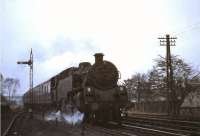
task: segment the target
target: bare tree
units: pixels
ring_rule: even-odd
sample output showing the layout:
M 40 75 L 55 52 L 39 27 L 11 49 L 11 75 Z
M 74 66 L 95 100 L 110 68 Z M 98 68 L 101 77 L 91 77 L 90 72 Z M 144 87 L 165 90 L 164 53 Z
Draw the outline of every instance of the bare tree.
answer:
M 1 91 L 0 89 L 0 93 L 2 96 L 4 92 L 3 87 L 3 83 L 4 79 L 2 74 L 0 72 L 0 87 Z
M 133 75 L 132 78 L 125 80 L 124 82 L 128 92 L 130 94 L 129 96 L 129 100 L 133 100 L 139 102 L 143 101 L 147 101 L 152 98 L 151 97 L 147 97 L 151 94 L 150 89 L 150 84 L 149 84 L 147 75 L 143 73 L 144 74 L 138 73 L 137 73 Z
M 6 78 L 3 82 L 3 87 L 4 93 L 8 95 L 8 99 L 10 103 L 12 97 L 14 97 L 17 91 L 17 87 L 18 89 L 20 87 L 20 83 L 19 79 L 11 78 Z
M 165 83 L 166 78 L 165 76 L 161 74 L 161 72 L 156 68 L 158 67 L 153 66 L 153 69 L 148 72 L 148 81 L 151 87 L 150 86 L 153 95 L 151 96 L 153 100 L 156 100 L 165 99 L 167 95 L 166 92 L 167 92 L 165 86 L 166 88 L 166 81 Z
M 200 83 L 200 74 L 181 58 L 177 56 L 172 56 L 173 81 L 173 89 L 175 96 L 173 96 L 174 100 L 172 101 L 173 100 L 169 97 L 172 97 L 172 92 L 168 92 L 167 87 L 166 63 L 164 57 L 160 56 L 159 58 L 155 59 L 155 64 L 151 70 L 146 74 L 137 73 L 132 76 L 133 77 L 124 81 L 126 87 L 129 94 L 129 100 L 133 100 L 138 102 L 145 101 L 156 101 L 163 100 L 168 101 L 168 104 L 172 104 L 172 102 L 175 106 L 175 114 L 179 115 L 181 105 L 188 94 L 197 90 L 200 87 L 193 84 L 192 85 L 193 82 Z
M 180 108 L 185 98 L 190 92 L 195 91 L 196 91 L 198 87 L 197 86 L 193 86 L 190 82 L 195 80 L 199 82 L 199 80 L 198 71 L 195 70 L 187 63 L 181 58 L 177 56 L 172 56 L 172 61 L 173 79 L 173 84 L 172 88 L 173 88 L 170 93 L 169 96 L 174 98 L 174 100 L 173 101 L 169 100 L 175 105 L 175 114 L 179 114 Z M 155 72 L 157 73 L 157 76 L 163 78 L 163 80 L 160 80 L 159 84 L 163 87 L 166 85 L 166 71 L 165 73 L 166 63 L 164 57 L 161 56 L 155 60 L 156 63 L 154 71 Z M 172 96 L 172 91 L 174 91 L 174 96 Z M 158 87 L 158 84 L 157 85 Z M 161 93 L 162 95 L 162 92 Z

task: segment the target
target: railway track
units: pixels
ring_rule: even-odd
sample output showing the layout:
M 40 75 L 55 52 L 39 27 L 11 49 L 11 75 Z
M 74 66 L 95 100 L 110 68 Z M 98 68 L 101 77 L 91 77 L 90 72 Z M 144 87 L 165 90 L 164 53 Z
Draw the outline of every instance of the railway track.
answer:
M 153 119 L 148 117 L 148 119 L 143 117 L 143 118 L 136 117 L 134 118 L 130 117 L 132 118 L 124 118 L 121 125 L 119 125 L 115 122 L 110 122 L 104 126 L 104 125 L 90 125 L 86 124 L 85 129 L 89 131 L 86 132 L 99 132 L 106 136 L 114 135 L 117 136 L 195 136 L 200 135 L 199 131 L 200 127 L 196 126 L 198 122 L 178 121 L 170 121 L 166 119 L 157 119 L 157 121 L 154 117 Z M 26 115 L 29 115 L 25 112 L 21 112 L 14 116 L 9 126 L 3 134 L 2 136 L 19 135 L 23 135 L 23 127 L 20 127 L 20 124 L 24 123 L 25 124 L 29 120 L 29 116 Z M 184 127 L 179 127 L 180 123 L 184 124 Z
M 105 135 L 108 136 L 106 135 L 117 136 L 138 136 L 134 134 L 129 132 L 123 131 L 122 131 L 119 129 L 115 127 L 119 127 L 117 126 L 111 126 L 114 128 L 107 128 L 108 126 L 107 127 L 108 123 L 106 126 L 101 126 L 103 125 L 98 126 L 100 125 L 96 126 L 86 125 L 85 128 L 87 131 L 95 131 L 100 132 Z M 111 127 L 110 125 L 109 127 Z
M 123 119 L 122 124 L 122 126 L 126 129 L 131 130 L 142 131 L 146 133 L 146 132 L 150 134 L 152 133 L 156 135 L 164 135 L 177 136 L 200 135 L 200 129 L 199 122 L 194 122 L 175 120 L 164 119 L 160 119 L 145 117 L 147 118 L 135 117 L 130 117 L 132 118 L 127 118 Z
M 138 117 L 133 117 L 123 118 L 121 125 L 117 125 L 119 124 L 115 122 L 108 122 L 108 124 L 104 125 L 102 123 L 100 124 L 97 123 L 97 126 L 100 126 L 100 128 L 95 128 L 97 132 L 98 131 L 102 131 L 102 133 L 104 133 L 112 135 L 121 136 L 119 135 L 126 136 L 174 136 L 200 136 L 200 122 L 196 121 L 188 121 L 178 120 L 174 120 L 167 118 L 158 118 L 147 116 L 140 116 Z
M 124 129 L 138 132 L 142 132 L 144 134 L 155 135 L 164 136 L 162 135 L 169 136 L 184 136 L 195 135 L 193 131 L 184 131 L 182 130 L 169 128 L 157 126 L 151 126 L 143 124 L 129 123 L 125 122 L 127 123 L 123 123 L 122 126 Z
M 155 114 L 141 113 L 128 113 L 128 116 L 131 117 L 143 117 L 154 118 L 159 119 L 157 118 L 162 119 L 169 119 L 178 121 L 182 121 L 185 120 L 183 121 L 196 122 L 200 122 L 200 118 L 193 117 L 183 116 L 175 116 L 177 117 L 170 116 L 166 114 Z
M 18 135 L 20 126 L 19 123 L 24 123 L 21 121 L 25 119 L 24 116 L 28 113 L 24 112 L 20 112 L 16 114 L 13 118 L 9 124 L 7 128 L 2 135 L 3 136 Z
M 158 126 L 158 125 L 164 127 L 176 128 L 181 130 L 192 131 L 200 132 L 200 122 L 194 121 L 187 121 L 171 119 L 164 118 L 166 119 L 160 118 L 144 117 L 127 117 L 129 118 L 124 118 L 123 121 L 125 121 L 139 123 L 145 124 L 149 125 Z
M 160 129 L 153 127 L 155 128 L 149 128 L 145 126 L 140 126 L 133 124 L 122 123 L 120 126 L 115 122 L 109 122 L 106 126 L 102 125 L 101 126 L 101 127 L 92 126 L 92 128 L 93 130 L 102 132 L 104 134 L 119 136 L 190 136 L 186 134 L 182 134 L 177 132 L 171 132 L 168 130 L 158 130 Z M 108 126 L 109 124 L 109 128 Z

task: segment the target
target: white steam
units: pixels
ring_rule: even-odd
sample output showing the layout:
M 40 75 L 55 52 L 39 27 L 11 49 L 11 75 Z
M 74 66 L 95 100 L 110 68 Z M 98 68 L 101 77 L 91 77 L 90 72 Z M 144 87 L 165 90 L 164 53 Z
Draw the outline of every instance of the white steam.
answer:
M 54 112 L 52 112 L 46 115 L 44 118 L 46 121 L 55 121 L 57 120 L 59 122 L 65 122 L 69 124 L 74 125 L 82 123 L 84 116 L 84 114 L 80 112 L 77 110 L 77 111 L 73 113 L 69 113 L 67 114 L 60 111 Z
M 70 115 L 64 114 L 63 116 L 65 120 L 67 123 L 75 125 L 76 124 L 80 124 L 83 120 L 84 114 L 79 112 L 80 111 L 76 111 L 76 112 Z

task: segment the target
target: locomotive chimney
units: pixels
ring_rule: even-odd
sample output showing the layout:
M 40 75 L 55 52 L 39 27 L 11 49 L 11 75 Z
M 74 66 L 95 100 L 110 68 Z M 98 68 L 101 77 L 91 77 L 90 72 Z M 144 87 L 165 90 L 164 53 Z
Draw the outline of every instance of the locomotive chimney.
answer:
M 95 56 L 95 64 L 99 64 L 103 63 L 103 55 L 104 57 L 103 53 L 97 53 L 93 56 Z

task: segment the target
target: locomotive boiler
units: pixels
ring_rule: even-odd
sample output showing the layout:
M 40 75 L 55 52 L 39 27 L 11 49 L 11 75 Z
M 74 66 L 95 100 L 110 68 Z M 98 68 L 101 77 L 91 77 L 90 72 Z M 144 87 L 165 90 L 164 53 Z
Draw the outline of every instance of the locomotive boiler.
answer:
M 25 93 L 23 98 L 25 107 L 30 108 L 34 110 L 43 110 L 47 111 L 53 108 L 65 112 L 69 104 L 71 109 L 77 108 L 81 112 L 85 113 L 85 117 L 88 119 L 109 120 L 119 120 L 121 116 L 121 109 L 124 108 L 127 103 L 127 92 L 125 86 L 118 85 L 118 80 L 120 75 L 118 70 L 114 64 L 110 62 L 103 59 L 103 53 L 97 53 L 93 56 L 95 56 L 95 62 L 92 66 L 89 62 L 84 62 L 80 63 L 78 67 L 72 67 L 65 70 L 53 77 L 47 81 L 37 86 Z

